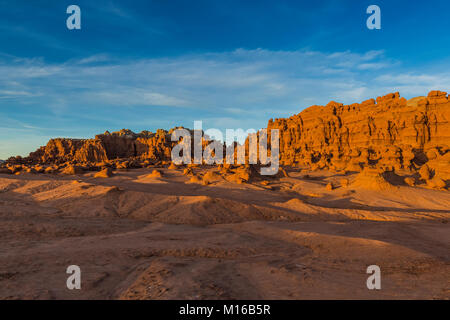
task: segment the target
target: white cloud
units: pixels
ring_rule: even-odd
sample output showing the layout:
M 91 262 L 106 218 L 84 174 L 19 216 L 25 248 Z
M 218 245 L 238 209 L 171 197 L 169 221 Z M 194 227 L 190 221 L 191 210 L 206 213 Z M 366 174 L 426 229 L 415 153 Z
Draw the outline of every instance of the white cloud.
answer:
M 120 129 L 124 127 L 141 129 L 170 128 L 176 125 L 192 126 L 192 120 L 203 120 L 205 128 L 260 128 L 266 126 L 268 119 L 289 116 L 313 104 L 326 104 L 331 100 L 349 104 L 397 91 L 407 98 L 426 94 L 433 89 L 448 91 L 450 86 L 450 72 L 447 66 L 439 66 L 438 72 L 429 72 L 425 69 L 407 70 L 398 62 L 391 59 L 382 51 L 371 51 L 363 53 L 347 52 L 328 53 L 304 50 L 292 51 L 281 51 L 237 49 L 229 52 L 181 55 L 176 57 L 133 60 L 123 60 L 103 54 L 91 56 L 58 64 L 45 62 L 42 58 L 19 58 L 0 53 L 0 115 L 2 119 L 0 130 L 4 137 L 12 136 L 38 144 L 53 136 L 87 137 L 106 130 Z M 17 153 L 20 148 L 0 138 L 0 157 Z M 21 146 L 22 154 L 38 147 Z
M 151 105 L 166 106 L 181 107 L 185 105 L 186 101 L 174 97 L 166 96 L 166 95 L 141 89 L 128 88 L 121 91 L 112 92 L 110 91 L 102 91 L 89 94 L 85 99 L 92 99 L 94 103 L 96 101 L 101 103 L 118 104 L 123 106 L 144 105 Z
M 388 63 L 363 63 L 359 65 L 358 64 L 358 69 L 363 70 L 376 70 L 386 68 L 390 66 L 390 64 Z
M 450 84 L 450 75 L 403 72 L 399 63 L 388 58 L 383 51 L 371 51 L 364 53 L 344 52 L 328 53 L 304 50 L 292 51 L 273 51 L 262 49 L 249 50 L 238 49 L 228 52 L 183 55 L 179 57 L 147 59 L 128 61 L 112 59 L 107 55 L 101 54 L 59 64 L 46 63 L 41 59 L 13 59 L 6 57 L 0 63 L 0 85 L 4 96 L 14 96 L 15 100 L 24 103 L 34 102 L 43 105 L 68 109 L 83 105 L 90 105 L 102 107 L 156 106 L 179 107 L 209 110 L 219 117 L 232 114 L 238 109 L 261 118 L 271 113 L 275 116 L 289 112 L 297 112 L 311 104 L 325 104 L 331 100 L 347 103 L 356 102 L 394 91 L 400 91 L 402 95 L 422 95 L 432 88 L 443 89 Z
M 26 91 L 5 90 L 0 90 L 0 99 L 7 99 L 16 98 L 27 97 L 36 96 L 36 95 L 30 92 Z
M 389 73 L 378 76 L 375 80 L 378 83 L 382 84 L 383 88 L 391 88 L 391 91 L 399 91 L 402 95 L 412 97 L 421 95 L 425 95 L 432 90 L 439 90 L 448 91 L 450 88 L 450 72 L 442 72 L 438 74 L 414 73 L 409 72 L 407 73 L 401 73 L 395 74 Z
M 84 58 L 77 61 L 76 62 L 80 64 L 89 64 L 94 63 L 105 62 L 110 60 L 109 56 L 105 54 L 97 54 L 99 55 L 95 55 Z

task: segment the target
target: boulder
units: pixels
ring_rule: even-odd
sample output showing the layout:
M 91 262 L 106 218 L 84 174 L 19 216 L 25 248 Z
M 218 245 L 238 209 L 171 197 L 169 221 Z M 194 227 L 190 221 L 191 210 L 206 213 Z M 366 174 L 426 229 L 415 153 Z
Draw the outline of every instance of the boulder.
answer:
M 83 174 L 84 172 L 83 168 L 79 166 L 72 165 L 68 165 L 68 166 L 64 168 L 61 172 L 62 174 L 69 175 L 74 175 Z
M 111 168 L 107 167 L 102 170 L 98 172 L 94 175 L 94 178 L 108 178 L 113 176 L 113 173 Z
M 406 177 L 405 179 L 404 177 L 404 181 L 407 185 L 411 186 L 415 186 L 416 183 L 414 178 L 410 177 Z

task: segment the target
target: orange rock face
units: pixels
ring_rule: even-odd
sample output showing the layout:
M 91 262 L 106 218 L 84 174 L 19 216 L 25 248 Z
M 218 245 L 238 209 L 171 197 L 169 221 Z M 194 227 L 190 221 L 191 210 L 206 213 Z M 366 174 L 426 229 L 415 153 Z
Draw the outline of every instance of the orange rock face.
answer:
M 445 92 L 433 91 L 426 97 L 420 97 L 407 100 L 395 93 L 365 101 L 359 104 L 345 105 L 333 101 L 325 106 L 311 106 L 300 113 L 289 118 L 269 120 L 268 129 L 280 129 L 280 160 L 283 165 L 308 165 L 312 167 L 351 170 L 369 165 L 398 169 L 415 169 L 429 161 L 443 174 L 449 174 L 450 166 L 448 160 L 450 141 L 450 103 Z
M 69 139 L 59 138 L 57 139 L 51 139 L 44 148 L 42 147 L 36 151 L 31 153 L 29 157 L 34 161 L 44 163 L 60 163 L 68 161 L 72 161 L 83 162 L 87 161 L 98 162 L 103 161 L 108 159 L 104 146 L 100 140 L 94 139 L 83 140 L 77 139 Z
M 141 158 L 159 160 L 170 160 L 172 147 L 177 143 L 171 141 L 171 133 L 164 130 L 158 130 L 157 133 L 143 132 L 136 134 L 129 130 L 120 130 L 122 131 L 112 133 L 106 132 L 95 137 L 95 139 L 68 139 L 60 138 L 50 140 L 47 145 L 30 154 L 29 158 L 33 162 L 45 163 L 82 162 L 98 163 L 119 158 Z
M 359 103 L 344 105 L 333 101 L 324 106 L 312 106 L 289 118 L 269 120 L 267 129 L 280 129 L 280 165 L 308 166 L 313 170 L 327 169 L 341 171 L 360 171 L 369 166 L 387 170 L 428 171 L 427 181 L 434 178 L 450 181 L 450 102 L 446 92 L 432 91 L 425 97 L 418 97 L 408 100 L 400 97 L 399 93 L 393 93 Z M 169 163 L 171 159 L 171 150 L 178 142 L 171 142 L 171 131 L 159 130 L 155 133 L 144 131 L 138 134 L 126 129 L 117 132 L 100 134 L 93 139 L 53 139 L 45 146 L 30 154 L 28 158 L 11 158 L 8 165 L 21 164 L 49 164 L 80 163 L 88 167 L 113 165 L 117 169 L 125 169 L 157 163 Z M 209 142 L 205 140 L 201 142 L 204 149 Z

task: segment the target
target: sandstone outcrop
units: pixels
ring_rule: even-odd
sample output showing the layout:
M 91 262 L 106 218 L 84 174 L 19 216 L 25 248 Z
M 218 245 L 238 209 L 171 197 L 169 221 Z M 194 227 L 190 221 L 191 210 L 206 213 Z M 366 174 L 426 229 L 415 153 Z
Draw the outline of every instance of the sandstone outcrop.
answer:
M 306 166 L 313 170 L 322 169 L 361 171 L 364 167 L 371 166 L 386 170 L 405 170 L 414 171 L 419 170 L 423 180 L 428 180 L 436 176 L 443 180 L 450 180 L 450 102 L 446 92 L 432 91 L 425 97 L 419 97 L 408 100 L 400 97 L 399 93 L 393 93 L 360 103 L 346 105 L 332 101 L 325 106 L 312 106 L 289 118 L 269 120 L 267 129 L 280 129 L 280 161 L 282 165 Z
M 155 161 L 170 161 L 172 147 L 178 143 L 171 141 L 171 135 L 172 131 L 159 130 L 155 133 L 144 131 L 138 134 L 128 130 L 124 129 L 118 132 L 100 134 L 93 139 L 66 139 L 62 138 L 52 139 L 46 145 L 31 153 L 28 158 L 24 159 L 24 162 L 43 163 L 53 163 L 74 162 L 81 163 L 85 162 L 96 163 L 107 162 L 116 159 L 151 159 Z M 126 163 L 121 163 L 118 167 L 127 168 L 134 166 L 129 161 Z
M 365 189 L 372 190 L 382 191 L 395 189 L 395 186 L 388 182 L 385 177 L 383 171 L 379 169 L 367 167 L 361 172 L 357 175 L 351 186 Z
M 416 169 L 428 161 L 436 161 L 432 164 L 443 174 L 448 174 L 448 154 L 450 143 L 450 104 L 446 92 L 432 91 L 425 97 L 420 97 L 408 100 L 400 97 L 399 93 L 393 93 L 357 104 L 345 105 L 333 101 L 324 106 L 313 106 L 289 118 L 269 120 L 268 129 L 280 129 L 280 160 L 283 165 L 307 165 L 312 167 L 357 170 L 370 164 L 387 169 Z M 445 164 L 441 166 L 443 154 L 447 156 Z
M 107 167 L 102 170 L 98 172 L 94 175 L 94 178 L 108 178 L 113 176 L 113 173 L 111 168 Z
M 66 167 L 61 171 L 62 174 L 71 175 L 81 174 L 85 171 L 80 166 L 76 166 L 70 165 Z
M 398 92 L 362 102 L 346 105 L 332 101 L 325 106 L 312 106 L 293 116 L 269 121 L 267 127 L 269 134 L 271 129 L 278 129 L 280 133 L 280 164 L 286 166 L 294 166 L 317 170 L 329 169 L 335 172 L 359 172 L 368 167 L 378 168 L 384 171 L 403 170 L 420 175 L 421 184 L 430 181 L 440 181 L 436 184 L 441 186 L 443 181 L 448 184 L 450 180 L 450 101 L 446 92 L 432 90 L 426 97 L 422 96 L 407 100 L 401 97 Z M 171 134 L 176 128 L 167 131 L 160 129 L 155 133 L 144 131 L 138 134 L 124 129 L 118 132 L 100 134 L 93 139 L 54 139 L 25 158 L 15 157 L 0 166 L 6 168 L 14 174 L 20 171 L 39 167 L 33 171 L 49 173 L 61 171 L 69 173 L 68 167 L 76 165 L 91 170 L 100 170 L 107 166 L 118 170 L 165 165 L 170 164 L 170 169 L 177 169 L 171 161 L 171 152 L 177 141 L 171 141 Z M 226 164 L 219 167 L 221 174 L 229 175 L 228 179 L 244 182 L 249 181 L 248 172 L 230 172 L 230 167 Z M 203 150 L 211 143 L 206 136 L 202 142 Z M 288 175 L 282 171 L 280 177 Z M 245 147 L 249 152 L 247 139 Z
M 148 178 L 160 178 L 164 175 L 163 174 L 160 170 L 155 170 L 157 169 L 153 170 L 151 174 L 147 175 Z

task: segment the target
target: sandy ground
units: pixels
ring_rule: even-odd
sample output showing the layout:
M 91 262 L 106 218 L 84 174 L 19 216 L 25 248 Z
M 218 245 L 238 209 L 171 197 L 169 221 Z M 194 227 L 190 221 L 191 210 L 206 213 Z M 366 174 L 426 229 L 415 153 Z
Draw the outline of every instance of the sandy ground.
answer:
M 423 299 L 450 299 L 450 192 L 403 186 L 387 191 L 372 191 L 350 186 L 327 190 L 325 186 L 330 181 L 338 185 L 342 175 L 323 171 L 311 172 L 306 179 L 303 172 L 291 170 L 288 177 L 270 180 L 268 186 L 260 183 L 236 184 L 220 179 L 207 186 L 188 182 L 190 177 L 182 176 L 182 170 L 164 170 L 161 178 L 148 177 L 150 168 L 117 172 L 113 178 L 95 178 L 90 174 L 71 176 L 25 174 L 18 176 L 0 174 L 0 299 Z M 81 267 L 82 290 L 66 289 L 66 267 L 73 264 Z M 368 290 L 366 268 L 374 264 L 381 267 L 381 290 Z

